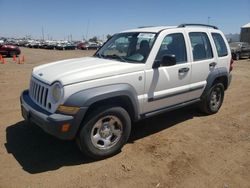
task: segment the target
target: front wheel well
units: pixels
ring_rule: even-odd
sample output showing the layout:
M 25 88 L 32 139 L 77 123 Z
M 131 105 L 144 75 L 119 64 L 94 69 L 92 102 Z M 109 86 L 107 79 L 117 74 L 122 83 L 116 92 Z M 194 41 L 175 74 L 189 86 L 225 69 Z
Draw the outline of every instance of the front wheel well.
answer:
M 112 106 L 119 106 L 125 109 L 128 113 L 132 121 L 136 119 L 136 116 L 134 107 L 132 101 L 128 98 L 130 97 L 124 96 L 116 96 L 118 97 L 114 97 L 97 101 L 90 105 L 86 113 L 85 117 L 86 117 L 92 112 L 99 108 L 103 107 Z

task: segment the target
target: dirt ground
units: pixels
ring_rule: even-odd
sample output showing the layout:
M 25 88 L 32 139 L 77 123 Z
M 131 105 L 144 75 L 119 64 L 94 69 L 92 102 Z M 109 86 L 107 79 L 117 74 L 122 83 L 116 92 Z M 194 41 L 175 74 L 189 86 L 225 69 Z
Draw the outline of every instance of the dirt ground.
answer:
M 133 124 L 132 134 L 129 141 L 118 155 L 101 161 L 91 161 L 84 158 L 81 154 L 73 141 L 60 141 L 46 134 L 39 127 L 32 127 L 23 121 L 20 112 L 19 97 L 22 90 L 28 88 L 31 71 L 34 66 L 61 59 L 86 56 L 95 53 L 91 51 L 59 51 L 21 48 L 22 53 L 25 57 L 25 63 L 21 65 L 13 63 L 11 58 L 7 58 L 7 64 L 0 64 L 0 184 L 0 188 L 17 187 L 119 187 L 171 187 L 200 188 L 204 187 L 215 188 L 233 188 L 250 187 L 250 60 L 234 61 L 233 80 L 230 87 L 226 92 L 224 103 L 219 113 L 211 116 L 204 116 L 191 107 L 167 113 Z

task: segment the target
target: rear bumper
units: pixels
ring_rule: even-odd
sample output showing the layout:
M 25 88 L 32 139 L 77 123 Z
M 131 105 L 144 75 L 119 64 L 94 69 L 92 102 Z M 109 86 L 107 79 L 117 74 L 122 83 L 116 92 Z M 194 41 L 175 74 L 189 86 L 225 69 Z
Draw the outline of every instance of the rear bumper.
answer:
M 87 111 L 87 108 L 83 107 L 74 115 L 68 115 L 56 113 L 50 113 L 46 111 L 33 102 L 29 96 L 28 91 L 29 90 L 25 90 L 21 95 L 20 99 L 21 103 L 21 109 L 23 118 L 34 123 L 40 127 L 46 132 L 60 139 L 69 140 L 74 139 L 76 135 L 84 116 L 86 111 Z M 62 126 L 66 124 L 69 124 L 69 130 L 66 132 L 62 132 Z

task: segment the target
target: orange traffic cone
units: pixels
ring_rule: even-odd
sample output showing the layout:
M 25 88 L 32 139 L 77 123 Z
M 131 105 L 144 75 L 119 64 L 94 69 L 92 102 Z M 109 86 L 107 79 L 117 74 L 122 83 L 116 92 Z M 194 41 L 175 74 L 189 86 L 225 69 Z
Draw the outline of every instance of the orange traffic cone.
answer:
M 6 64 L 6 61 L 3 57 L 2 60 L 2 64 Z
M 22 63 L 24 63 L 25 59 L 23 54 L 22 59 Z
M 13 55 L 13 61 L 16 62 L 16 55 Z
M 3 59 L 2 55 L 0 53 L 0 61 L 4 60 Z

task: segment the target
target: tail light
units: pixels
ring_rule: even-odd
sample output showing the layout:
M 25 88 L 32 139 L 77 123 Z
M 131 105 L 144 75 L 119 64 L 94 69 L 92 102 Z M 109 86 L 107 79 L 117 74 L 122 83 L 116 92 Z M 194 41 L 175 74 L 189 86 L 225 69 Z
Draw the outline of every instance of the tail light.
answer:
M 230 66 L 230 73 L 233 69 L 233 64 L 234 62 L 232 58 L 231 57 Z

